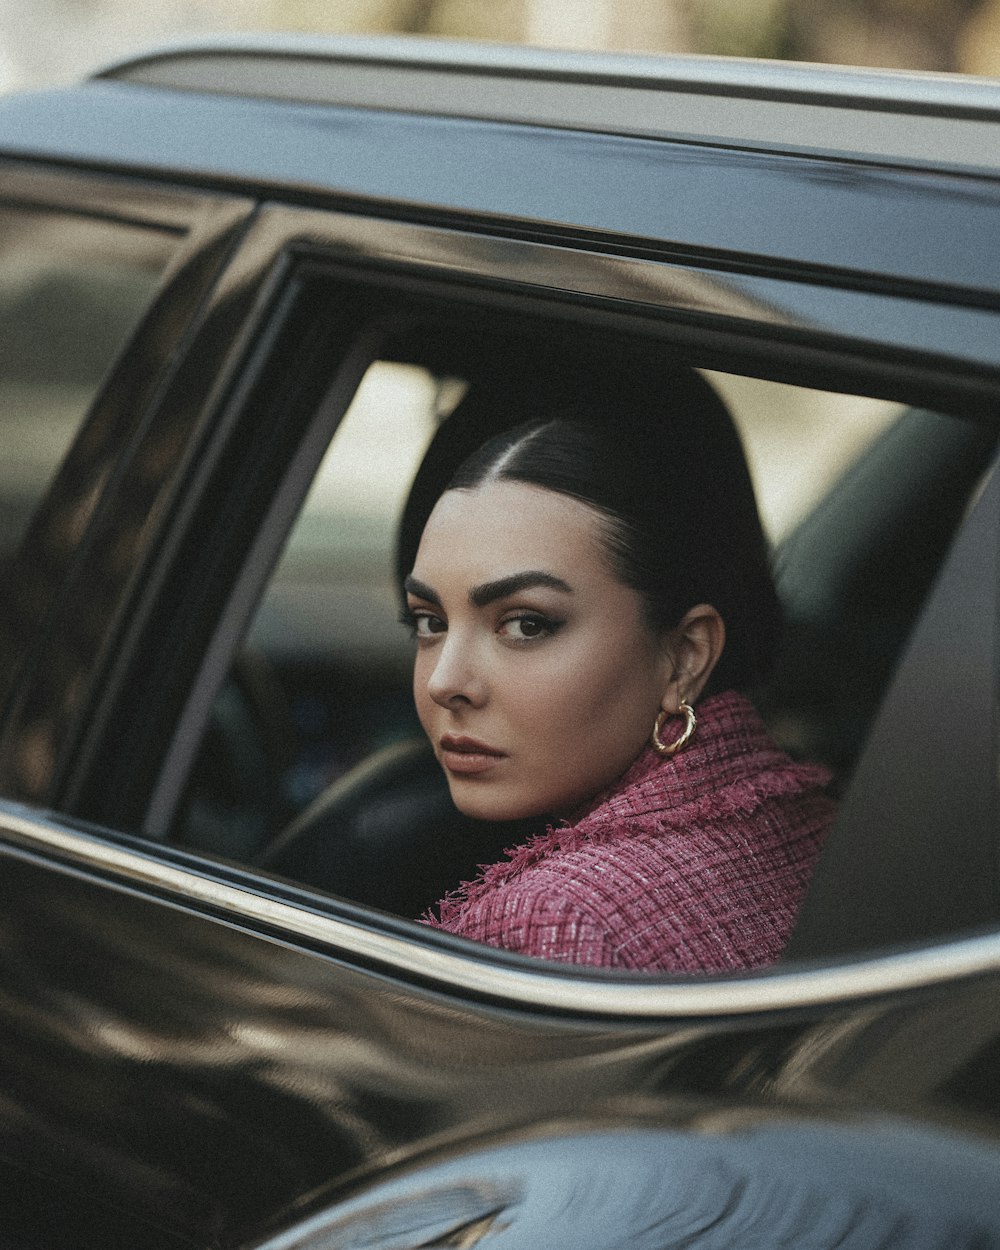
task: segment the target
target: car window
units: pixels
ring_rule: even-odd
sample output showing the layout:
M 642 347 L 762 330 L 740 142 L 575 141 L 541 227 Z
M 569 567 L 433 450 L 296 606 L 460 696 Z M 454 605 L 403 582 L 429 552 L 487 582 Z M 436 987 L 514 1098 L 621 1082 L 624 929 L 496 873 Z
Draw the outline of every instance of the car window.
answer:
M 750 465 L 763 523 L 773 545 L 779 544 L 862 455 L 901 415 L 905 407 L 896 402 L 784 384 L 711 370 L 705 374 L 725 399 L 740 431 Z
M 251 857 L 331 783 L 383 747 L 411 738 L 419 731 L 408 687 L 412 648 L 400 626 L 395 557 L 397 531 L 411 482 L 435 430 L 464 392 L 462 379 L 436 376 L 424 367 L 383 360 L 369 366 L 323 460 L 249 631 L 244 649 L 219 699 L 179 821 L 179 840 L 239 858 Z
M 371 363 L 331 442 L 213 711 L 169 836 L 183 844 L 247 862 L 411 918 L 510 844 L 510 830 L 493 835 L 499 843 L 468 844 L 468 833 L 454 830 L 414 712 L 411 689 L 412 642 L 398 622 L 397 530 L 411 483 L 432 436 L 466 393 L 468 379 L 435 366 L 386 358 Z M 828 765 L 843 789 L 910 629 L 955 527 L 992 454 L 992 439 L 961 422 L 892 402 L 712 371 L 704 374 L 727 402 L 745 444 L 788 618 L 786 642 L 776 672 L 754 696 L 776 738 L 794 757 Z M 925 469 L 937 452 L 961 464 L 948 499 L 938 495 L 930 523 L 926 507 L 937 486 Z M 859 528 L 854 541 L 836 519 L 836 499 L 844 493 Z M 873 480 L 850 485 L 867 463 Z M 833 534 L 817 521 L 833 516 Z
M 17 547 L 36 504 L 64 456 L 108 370 L 148 304 L 178 240 L 167 232 L 42 208 L 0 205 L 0 407 L 4 452 L 0 466 L 0 554 L 8 555 Z

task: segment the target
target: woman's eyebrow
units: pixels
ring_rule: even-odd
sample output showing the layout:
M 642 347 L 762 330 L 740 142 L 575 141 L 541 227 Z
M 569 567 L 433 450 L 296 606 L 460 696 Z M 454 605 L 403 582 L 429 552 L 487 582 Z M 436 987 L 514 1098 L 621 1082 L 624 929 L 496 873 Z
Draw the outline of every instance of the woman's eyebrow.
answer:
M 406 592 L 440 607 L 441 603 L 438 593 L 429 586 L 410 575 L 404 579 L 403 587 Z
M 573 593 L 572 589 L 563 579 L 542 571 L 526 571 L 475 586 L 469 592 L 470 602 L 477 607 L 483 607 L 493 602 L 532 587 L 543 586 L 569 594 Z

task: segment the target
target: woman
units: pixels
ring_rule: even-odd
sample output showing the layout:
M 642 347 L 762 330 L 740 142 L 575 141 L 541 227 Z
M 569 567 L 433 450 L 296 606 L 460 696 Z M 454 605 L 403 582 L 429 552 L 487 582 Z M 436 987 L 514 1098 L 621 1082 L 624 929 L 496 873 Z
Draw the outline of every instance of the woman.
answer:
M 732 421 L 706 384 L 692 375 L 665 416 L 663 391 L 636 383 L 577 402 L 570 411 L 529 421 L 490 440 L 463 463 L 429 510 L 406 584 L 407 618 L 417 639 L 414 688 L 418 713 L 461 812 L 483 821 L 537 820 L 539 833 L 441 902 L 427 922 L 467 937 L 545 959 L 671 973 L 747 968 L 773 963 L 787 940 L 833 812 L 822 768 L 794 763 L 773 744 L 741 690 L 762 675 L 778 642 L 780 615 L 746 463 Z

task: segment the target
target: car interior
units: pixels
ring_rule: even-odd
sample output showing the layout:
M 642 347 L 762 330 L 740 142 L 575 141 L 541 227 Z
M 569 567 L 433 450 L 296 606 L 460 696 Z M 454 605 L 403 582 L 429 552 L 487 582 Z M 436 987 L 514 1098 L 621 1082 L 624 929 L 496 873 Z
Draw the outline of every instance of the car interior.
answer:
M 467 452 L 523 411 L 556 411 L 612 359 L 615 369 L 691 370 L 655 343 L 607 341 L 596 365 L 592 345 L 555 332 L 543 346 L 516 334 L 462 337 L 421 327 L 400 329 L 385 338 L 334 438 L 215 705 L 170 834 L 178 844 L 257 865 L 264 870 L 401 916 L 415 917 L 522 838 L 526 827 L 470 821 L 456 811 L 411 707 L 409 642 L 396 622 L 399 581 L 411 565 L 417 540 L 407 523 L 425 492 L 436 492 Z M 918 619 L 961 523 L 982 492 L 996 449 L 996 430 L 988 424 L 907 405 L 711 371 L 703 373 L 732 410 L 754 472 L 787 623 L 780 659 L 764 684 L 751 693 L 775 737 L 792 755 L 828 764 L 846 813 L 831 844 L 830 863 L 858 863 L 855 829 L 883 822 L 876 845 L 893 844 L 896 795 L 878 760 L 864 772 L 864 795 L 854 801 L 871 733 L 904 734 L 879 720 Z M 840 876 L 819 884 L 791 953 L 824 956 L 863 943 L 876 946 L 974 926 L 996 918 L 994 898 L 955 897 L 928 910 L 912 880 L 893 915 L 885 915 L 883 875 L 912 876 L 900 847 L 857 885 L 853 928 L 836 920 Z M 976 830 L 996 828 L 993 784 L 973 815 Z M 927 842 L 941 826 L 940 803 L 928 801 Z

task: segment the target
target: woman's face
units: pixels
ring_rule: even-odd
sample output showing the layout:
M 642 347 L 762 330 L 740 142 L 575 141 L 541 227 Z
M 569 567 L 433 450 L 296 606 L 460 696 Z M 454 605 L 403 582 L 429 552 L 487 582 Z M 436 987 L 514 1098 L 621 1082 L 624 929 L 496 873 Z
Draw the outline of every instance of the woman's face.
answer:
M 482 819 L 506 820 L 536 815 L 566 816 L 619 777 L 643 749 L 674 670 L 668 653 L 645 620 L 641 597 L 615 577 L 600 540 L 605 521 L 597 511 L 567 496 L 527 484 L 503 481 L 444 493 L 429 517 L 406 589 L 417 641 L 413 688 L 419 717 L 446 775 L 454 802 L 465 814 Z

